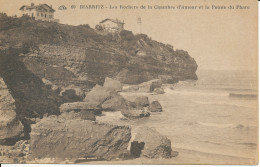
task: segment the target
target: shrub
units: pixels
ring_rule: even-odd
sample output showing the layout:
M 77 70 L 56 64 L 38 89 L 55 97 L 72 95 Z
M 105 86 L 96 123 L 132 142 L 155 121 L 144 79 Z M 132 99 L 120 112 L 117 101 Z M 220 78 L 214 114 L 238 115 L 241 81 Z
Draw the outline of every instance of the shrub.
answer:
M 135 40 L 135 36 L 133 35 L 132 31 L 122 30 L 120 33 L 121 39 L 123 40 L 132 41 L 130 40 Z

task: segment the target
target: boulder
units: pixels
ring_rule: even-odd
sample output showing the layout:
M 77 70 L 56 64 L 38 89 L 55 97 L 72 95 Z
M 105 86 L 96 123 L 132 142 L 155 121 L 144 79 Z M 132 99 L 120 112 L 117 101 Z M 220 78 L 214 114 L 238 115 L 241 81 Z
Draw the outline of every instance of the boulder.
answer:
M 91 91 L 87 93 L 85 99 L 82 101 L 90 102 L 97 105 L 101 105 L 106 99 L 110 97 L 110 93 L 112 93 L 103 87 L 99 85 L 96 85 Z
M 19 139 L 20 135 L 22 135 L 24 131 L 24 127 L 18 118 L 15 111 L 16 110 L 15 103 L 14 99 L 13 98 L 9 92 L 6 85 L 2 78 L 0 78 L 0 125 L 0 144 L 14 144 L 11 142 L 14 142 Z
M 119 111 L 124 110 L 128 108 L 127 103 L 127 102 L 122 96 L 118 94 L 115 94 L 113 95 L 107 100 L 102 104 L 102 109 L 108 111 Z
M 137 97 L 134 101 L 134 102 L 136 106 L 136 108 L 140 108 L 149 106 L 150 103 L 149 102 L 148 97 L 144 96 L 141 96 Z
M 148 117 L 150 116 L 150 112 L 147 110 L 147 108 L 138 109 L 132 108 L 133 109 L 129 108 L 131 109 L 126 109 L 121 111 L 121 114 L 126 117 L 132 119 L 139 118 Z
M 130 150 L 131 154 L 136 157 L 143 156 L 149 158 L 170 158 L 171 156 L 172 149 L 171 148 L 171 142 L 167 137 L 160 135 L 157 131 L 147 127 L 139 127 L 136 131 L 131 143 Z
M 112 79 L 108 77 L 106 77 L 105 80 L 103 87 L 107 90 L 112 92 L 116 91 L 115 92 L 121 91 L 122 89 L 122 85 L 120 81 Z
M 62 117 L 65 119 L 76 119 L 89 120 L 94 121 L 96 120 L 95 113 L 92 111 L 82 110 L 79 112 L 72 111 L 68 112 L 64 112 L 61 114 L 61 118 Z
M 162 108 L 161 104 L 157 101 L 154 101 L 150 104 L 149 109 L 151 112 L 162 112 Z
M 152 92 L 155 88 L 160 88 L 162 85 L 162 81 L 159 79 L 155 79 L 153 80 L 149 80 L 151 81 L 144 82 L 139 85 L 139 90 L 137 91 L 142 92 L 148 93 Z
M 158 94 L 164 94 L 165 93 L 163 88 L 155 88 L 153 92 L 153 93 Z
M 156 88 L 160 88 L 162 86 L 162 82 L 161 79 L 155 79 L 153 80 L 149 80 L 151 81 L 144 82 L 138 85 L 134 85 L 128 86 L 123 89 L 123 91 L 128 92 L 136 92 L 149 93 L 154 92 L 152 91 Z
M 67 158 L 71 159 L 88 158 L 93 158 L 105 160 L 109 160 L 114 159 L 119 157 L 126 152 L 131 136 L 131 129 L 127 126 L 120 126 L 100 123 L 94 122 L 88 120 L 72 119 L 65 119 L 60 116 L 49 116 L 51 117 L 44 118 L 39 122 L 33 125 L 32 126 L 30 144 L 31 158 L 50 158 L 63 159 Z
M 61 113 L 65 112 L 76 111 L 74 112 L 79 112 L 84 110 L 85 111 L 92 112 L 96 115 L 100 115 L 102 111 L 101 107 L 99 107 L 99 106 L 95 104 L 97 103 L 85 102 L 75 102 L 71 103 L 65 103 L 60 106 L 60 111 Z

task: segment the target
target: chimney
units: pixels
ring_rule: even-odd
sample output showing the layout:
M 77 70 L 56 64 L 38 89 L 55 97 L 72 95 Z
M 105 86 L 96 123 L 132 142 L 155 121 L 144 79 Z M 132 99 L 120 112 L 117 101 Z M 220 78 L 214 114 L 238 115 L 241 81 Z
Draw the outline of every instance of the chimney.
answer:
M 34 6 L 34 3 L 31 3 L 31 6 Z

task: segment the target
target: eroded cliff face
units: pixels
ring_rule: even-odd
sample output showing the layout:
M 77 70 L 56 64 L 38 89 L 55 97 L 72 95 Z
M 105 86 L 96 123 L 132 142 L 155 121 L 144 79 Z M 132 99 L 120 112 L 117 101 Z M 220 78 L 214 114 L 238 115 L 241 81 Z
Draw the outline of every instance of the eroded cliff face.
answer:
M 71 83 L 86 89 L 92 87 L 96 84 L 103 84 L 105 77 L 116 78 L 123 83 L 130 84 L 139 84 L 139 83 L 158 78 L 163 79 L 165 83 L 174 83 L 180 80 L 197 79 L 195 72 L 197 67 L 196 62 L 184 51 L 175 51 L 164 53 L 166 54 L 149 51 L 149 48 L 142 48 L 142 51 L 136 51 L 137 53 L 133 55 L 123 51 L 111 48 L 110 50 L 90 47 L 70 46 L 48 45 L 44 44 L 39 46 L 39 50 L 35 50 L 27 54 L 21 55 L 22 60 L 30 71 L 41 78 L 44 78 L 59 86 L 67 86 Z M 143 52 L 141 56 L 139 52 Z
M 43 78 L 56 85 L 61 86 L 73 84 L 86 88 L 90 88 L 97 84 L 103 84 L 105 77 L 118 78 L 122 83 L 135 84 L 158 78 L 162 78 L 163 82 L 174 83 L 180 80 L 197 79 L 196 73 L 197 65 L 194 59 L 186 51 L 178 50 L 174 50 L 172 46 L 163 44 L 154 40 L 143 34 L 135 35 L 131 32 L 125 30 L 116 35 L 101 33 L 87 26 L 73 26 L 54 23 L 50 23 L 32 20 L 26 17 L 18 18 L 11 18 L 1 15 L 0 20 L 8 25 L 0 26 L 0 46 L 5 47 L 15 46 L 25 48 L 28 52 L 20 56 L 27 69 L 35 75 L 42 79 Z

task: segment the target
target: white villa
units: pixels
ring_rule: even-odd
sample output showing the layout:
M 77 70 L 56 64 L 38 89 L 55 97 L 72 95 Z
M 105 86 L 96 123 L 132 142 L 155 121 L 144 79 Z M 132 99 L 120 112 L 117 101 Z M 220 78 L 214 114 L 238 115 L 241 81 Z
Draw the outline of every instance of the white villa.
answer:
M 39 20 L 52 22 L 56 22 L 60 21 L 58 19 L 54 19 L 54 14 L 55 10 L 50 6 L 46 4 L 44 4 L 34 5 L 34 3 L 31 3 L 31 6 L 23 5 L 20 9 L 22 15 L 27 15 L 35 19 L 35 20 Z
M 119 32 L 124 29 L 124 25 L 125 23 L 117 19 L 116 20 L 107 18 L 108 19 L 102 20 L 104 21 L 99 22 L 100 26 L 104 29 L 102 30 L 113 33 Z

